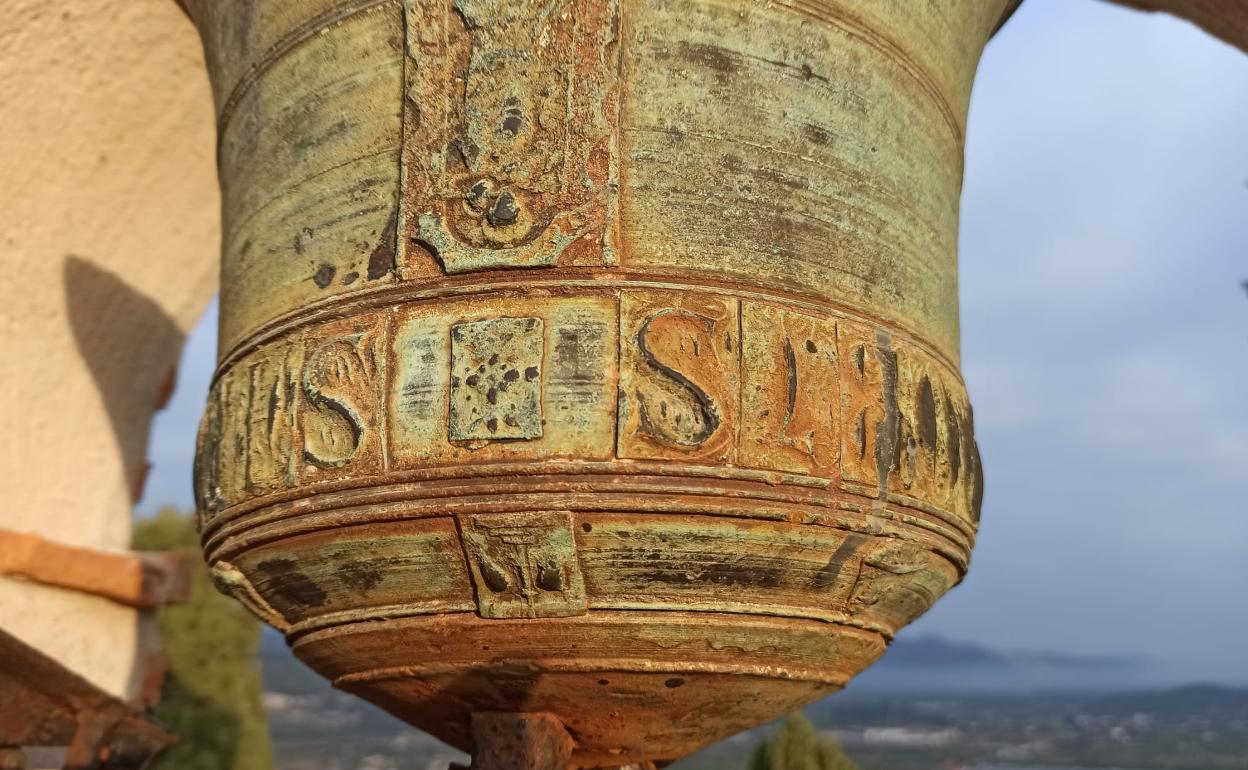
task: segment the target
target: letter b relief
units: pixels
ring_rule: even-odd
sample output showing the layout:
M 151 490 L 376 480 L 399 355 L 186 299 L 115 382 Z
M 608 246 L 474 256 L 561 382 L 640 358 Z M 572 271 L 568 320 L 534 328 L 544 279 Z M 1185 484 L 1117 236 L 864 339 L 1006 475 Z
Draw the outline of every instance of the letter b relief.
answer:
M 740 458 L 742 465 L 831 478 L 835 474 L 839 455 L 839 377 L 835 322 L 764 304 L 748 302 L 742 308 L 743 348 L 742 416 Z

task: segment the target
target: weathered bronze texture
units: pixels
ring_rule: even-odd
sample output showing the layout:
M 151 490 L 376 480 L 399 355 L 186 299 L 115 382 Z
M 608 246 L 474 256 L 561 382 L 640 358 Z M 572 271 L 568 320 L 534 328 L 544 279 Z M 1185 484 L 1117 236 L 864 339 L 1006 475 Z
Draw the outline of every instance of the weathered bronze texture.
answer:
M 221 585 L 286 634 L 297 655 L 335 682 L 461 748 L 472 748 L 474 719 L 484 712 L 553 714 L 572 737 L 572 766 L 605 767 L 669 760 L 834 691 L 878 657 L 895 634 L 963 576 L 977 527 L 982 484 L 969 404 L 958 366 L 955 240 L 967 99 L 979 52 L 1011 2 L 898 3 L 881 0 L 548 0 L 187 0 L 205 41 L 218 105 L 225 220 L 220 364 L 201 430 L 196 478 L 205 552 Z

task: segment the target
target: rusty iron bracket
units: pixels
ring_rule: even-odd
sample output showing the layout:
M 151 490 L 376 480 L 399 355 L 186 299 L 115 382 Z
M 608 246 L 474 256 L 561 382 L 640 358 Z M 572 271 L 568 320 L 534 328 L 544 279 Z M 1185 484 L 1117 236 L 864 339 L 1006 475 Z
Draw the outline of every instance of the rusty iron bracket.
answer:
M 561 721 L 555 715 L 546 713 L 479 712 L 472 715 L 473 754 L 471 765 L 466 767 L 458 763 L 450 763 L 448 770 L 566 770 L 570 765 L 575 742 Z M 656 765 L 650 761 L 619 766 L 610 770 L 656 770 Z
M 470 770 L 566 770 L 570 764 L 574 742 L 561 721 L 554 714 L 534 713 L 479 712 L 472 715 L 472 727 L 474 751 Z
M 110 695 L 50 658 L 7 633 L 0 631 L 0 712 L 0 770 L 21 770 L 25 763 L 19 747 L 30 746 L 69 746 L 64 767 L 68 770 L 138 770 L 175 741 L 174 736 L 152 723 L 142 711 Z
M 29 532 L 19 532 L 0 528 L 0 574 L 61 588 L 97 595 L 140 609 L 152 609 L 166 604 L 186 601 L 189 589 L 189 580 L 184 558 L 179 554 L 159 552 L 111 552 L 62 544 Z

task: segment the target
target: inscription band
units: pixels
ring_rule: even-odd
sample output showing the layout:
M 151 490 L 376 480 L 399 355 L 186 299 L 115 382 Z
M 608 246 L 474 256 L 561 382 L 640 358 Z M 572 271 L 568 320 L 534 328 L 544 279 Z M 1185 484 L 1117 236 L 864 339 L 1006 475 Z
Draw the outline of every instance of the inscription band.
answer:
M 214 377 L 214 382 L 230 366 L 256 349 L 300 328 L 401 304 L 416 304 L 452 298 L 484 297 L 547 292 L 556 295 L 589 290 L 681 290 L 785 305 L 804 312 L 863 323 L 886 330 L 894 338 L 911 343 L 944 365 L 950 378 L 965 386 L 957 363 L 905 322 L 875 316 L 866 309 L 776 287 L 750 288 L 708 277 L 686 279 L 676 276 L 597 268 L 549 268 L 542 271 L 543 278 L 509 271 L 480 272 L 445 276 L 436 286 L 407 284 L 372 287 L 305 304 L 298 311 L 282 315 L 257 326 L 255 330 L 222 353 Z

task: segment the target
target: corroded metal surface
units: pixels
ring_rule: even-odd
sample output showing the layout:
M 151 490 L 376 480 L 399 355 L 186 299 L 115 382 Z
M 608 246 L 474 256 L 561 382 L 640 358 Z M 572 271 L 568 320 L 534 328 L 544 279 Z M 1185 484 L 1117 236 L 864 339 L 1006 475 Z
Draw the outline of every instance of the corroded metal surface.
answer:
M 471 770 L 546 770 L 568 766 L 574 744 L 573 740 L 557 717 L 550 714 L 512 714 L 496 712 L 484 712 L 473 715 L 473 727 L 474 749 Z
M 483 0 L 307 0 L 293 2 L 187 2 L 206 39 L 218 98 L 227 220 L 220 366 L 201 429 L 197 481 L 205 550 L 220 585 L 287 634 L 297 654 L 335 682 L 464 749 L 471 746 L 473 714 L 541 712 L 562 720 L 573 740 L 571 764 L 591 767 L 669 760 L 835 690 L 881 654 L 890 638 L 962 577 L 977 528 L 983 480 L 958 359 L 954 244 L 966 105 L 977 55 L 1008 1 L 905 5 L 886 2 L 569 0 L 520 4 Z
M 174 742 L 174 737 L 151 722 L 141 710 L 114 697 L 87 682 L 55 661 L 0 630 L 0 726 L 0 763 L 0 767 L 22 768 L 19 747 L 68 746 L 65 770 L 138 770 Z

